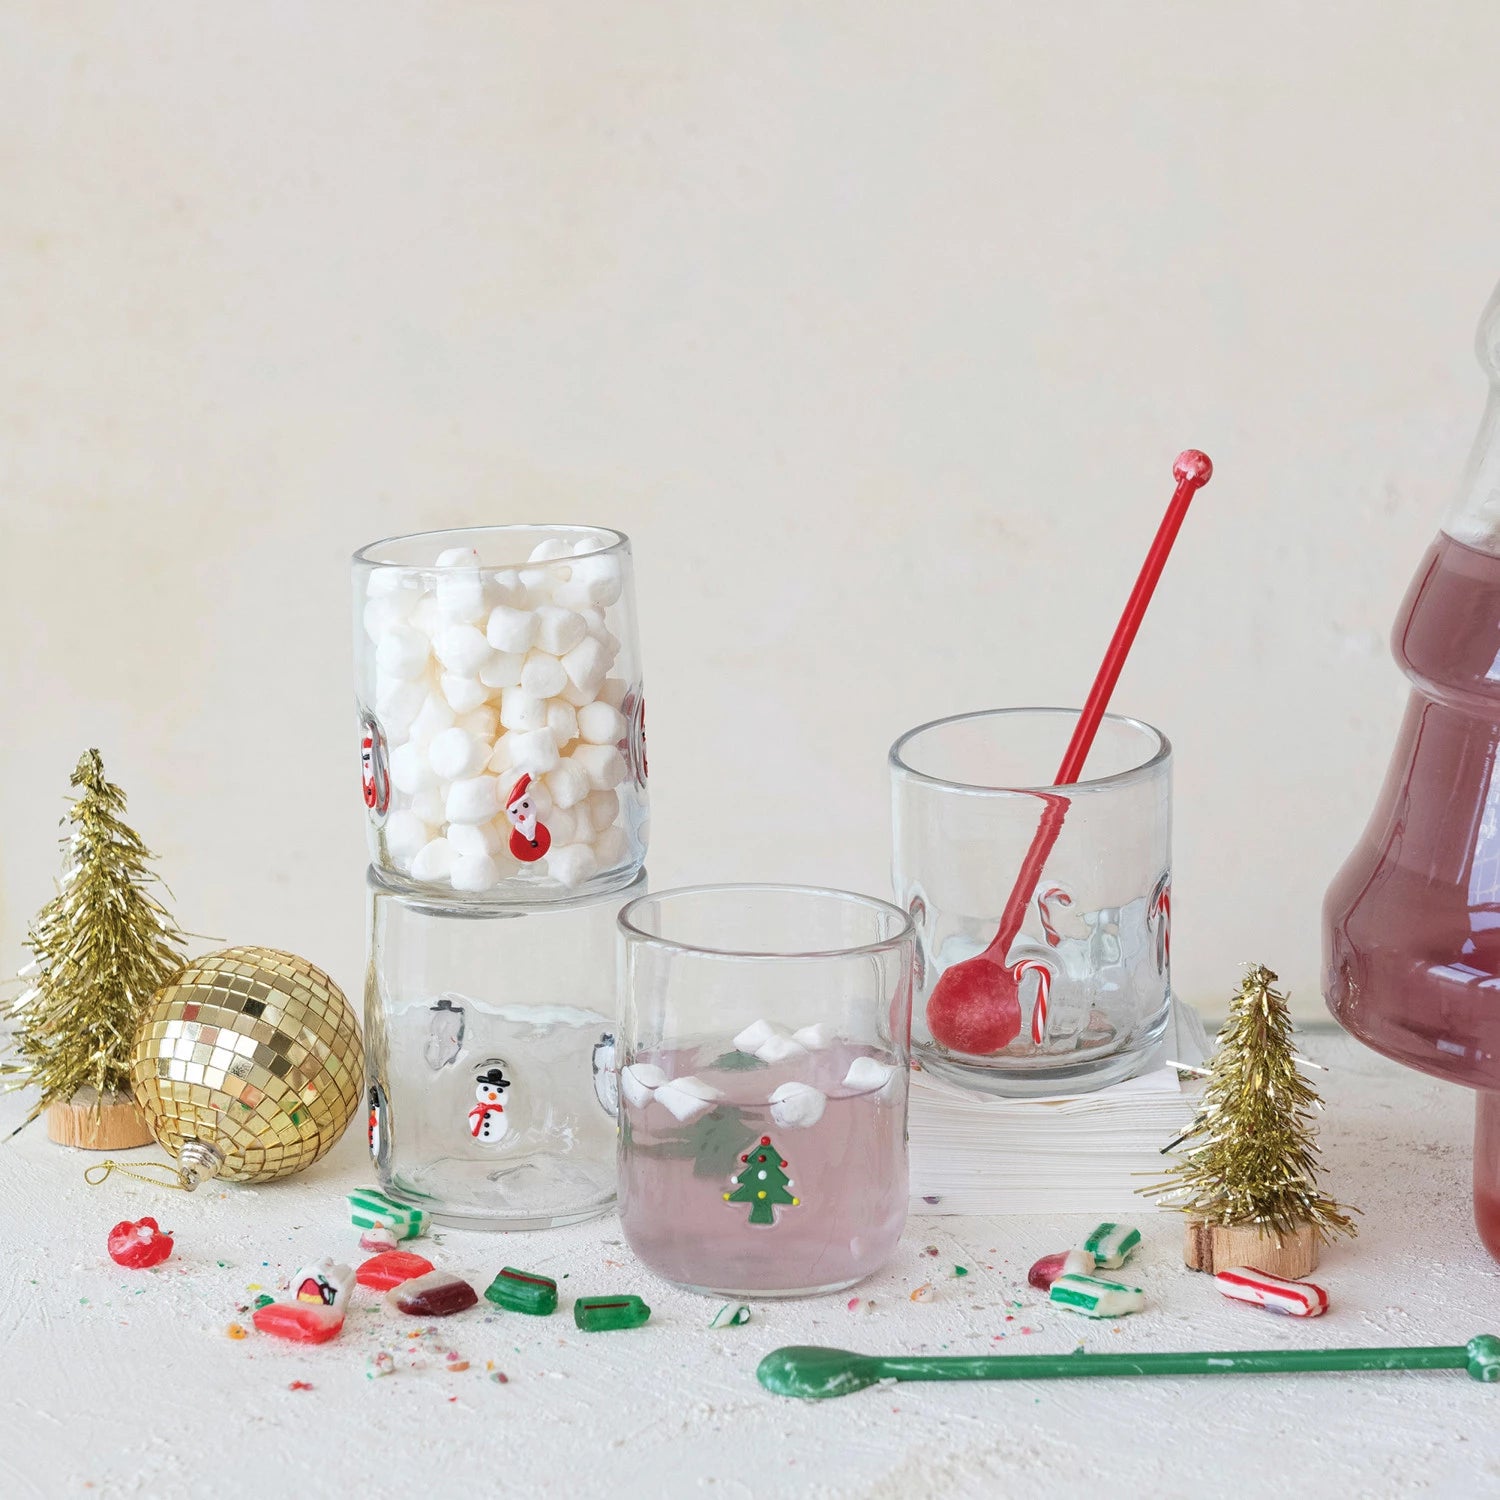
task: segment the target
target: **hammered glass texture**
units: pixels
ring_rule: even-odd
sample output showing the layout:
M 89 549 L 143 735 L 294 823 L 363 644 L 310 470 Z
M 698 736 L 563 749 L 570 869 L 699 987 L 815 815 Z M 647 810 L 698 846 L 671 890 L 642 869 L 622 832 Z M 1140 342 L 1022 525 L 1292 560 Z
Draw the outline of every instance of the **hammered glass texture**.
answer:
M 159 1143 L 176 1158 L 187 1140 L 211 1141 L 225 1156 L 222 1178 L 250 1182 L 271 1180 L 303 1170 L 324 1155 L 344 1132 L 363 1091 L 363 1049 L 354 1011 L 331 977 L 296 955 L 260 947 L 237 947 L 210 954 L 185 967 L 155 995 L 137 1040 L 131 1067 L 132 1087 Z

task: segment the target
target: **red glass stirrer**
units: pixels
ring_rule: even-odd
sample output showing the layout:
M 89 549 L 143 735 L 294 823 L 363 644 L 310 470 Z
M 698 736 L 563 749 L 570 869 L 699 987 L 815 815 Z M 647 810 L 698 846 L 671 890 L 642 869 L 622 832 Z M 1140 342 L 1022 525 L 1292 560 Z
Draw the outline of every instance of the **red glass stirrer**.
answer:
M 949 967 L 939 978 L 925 1009 L 933 1040 L 946 1048 L 978 1057 L 998 1052 L 1016 1038 L 1021 1027 L 1018 968 L 1007 963 L 1008 954 L 1065 820 L 1070 799 L 1054 791 L 1035 792 L 1045 805 L 1037 830 L 1001 916 L 996 936 L 982 953 Z M 1174 460 L 1175 490 L 1123 612 L 1061 762 L 1054 786 L 1069 786 L 1079 780 L 1116 683 L 1195 492 L 1212 478 L 1212 461 L 1201 451 L 1187 449 Z

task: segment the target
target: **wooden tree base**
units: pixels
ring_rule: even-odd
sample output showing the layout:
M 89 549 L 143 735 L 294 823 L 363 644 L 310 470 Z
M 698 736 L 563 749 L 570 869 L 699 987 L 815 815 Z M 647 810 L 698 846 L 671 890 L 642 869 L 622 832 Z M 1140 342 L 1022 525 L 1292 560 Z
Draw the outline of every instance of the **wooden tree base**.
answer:
M 1321 1242 L 1311 1226 L 1305 1225 L 1280 1237 L 1254 1226 L 1231 1226 L 1213 1225 L 1197 1219 L 1188 1219 L 1185 1231 L 1184 1260 L 1188 1268 L 1211 1273 L 1237 1266 L 1248 1267 L 1285 1279 L 1300 1279 L 1315 1269 L 1319 1261 Z
M 97 1102 L 92 1090 L 86 1090 L 65 1103 L 53 1103 L 44 1111 L 48 1137 L 58 1144 L 92 1150 L 123 1150 L 151 1144 L 153 1139 L 144 1116 L 129 1095 L 110 1094 Z

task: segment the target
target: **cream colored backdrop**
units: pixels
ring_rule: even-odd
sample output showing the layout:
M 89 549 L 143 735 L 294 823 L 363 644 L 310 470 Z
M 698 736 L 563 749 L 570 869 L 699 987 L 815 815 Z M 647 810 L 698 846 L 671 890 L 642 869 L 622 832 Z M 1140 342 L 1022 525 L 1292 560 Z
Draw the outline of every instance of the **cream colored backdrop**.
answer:
M 1470 333 L 1499 268 L 1500 9 L 1489 3 L 947 3 L 943 0 L 565 3 L 82 3 L 0 0 L 0 426 L 3 967 L 18 963 L 26 918 L 49 895 L 66 777 L 81 748 L 99 744 L 193 931 L 303 951 L 357 993 L 362 969 L 362 815 L 350 690 L 349 551 L 403 529 L 547 518 L 616 524 L 636 539 L 651 714 L 654 881 L 776 877 L 887 890 L 886 746 L 919 719 L 990 704 L 1080 700 L 1170 488 L 1171 457 L 1191 443 L 1215 459 L 1116 701 L 1166 729 L 1178 748 L 1175 967 L 1183 994 L 1214 1008 L 1248 957 L 1277 966 L 1315 1013 L 1321 894 L 1374 797 L 1404 694 L 1384 633 L 1461 464 L 1482 400 Z

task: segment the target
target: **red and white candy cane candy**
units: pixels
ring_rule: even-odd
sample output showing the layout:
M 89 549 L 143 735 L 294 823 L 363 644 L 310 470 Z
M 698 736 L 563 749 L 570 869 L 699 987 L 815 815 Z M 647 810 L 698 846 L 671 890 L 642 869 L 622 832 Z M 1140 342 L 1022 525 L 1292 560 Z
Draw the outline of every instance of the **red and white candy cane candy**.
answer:
M 1325 1289 L 1310 1282 L 1282 1279 L 1249 1267 L 1233 1267 L 1215 1273 L 1215 1282 L 1222 1294 L 1233 1299 L 1245 1301 L 1273 1312 L 1299 1317 L 1315 1317 L 1325 1312 L 1330 1304 Z
M 1038 1046 L 1043 1042 L 1047 1025 L 1048 1005 L 1052 972 L 1049 966 L 1040 960 L 1026 957 L 1013 965 L 1012 974 L 1018 987 L 1028 973 L 1035 972 L 1037 976 L 1037 988 L 1032 1015 L 1032 1040 Z
M 1052 905 L 1067 907 L 1073 904 L 1071 895 L 1062 886 L 1052 885 L 1039 892 L 1036 898 L 1038 914 L 1048 945 L 1057 949 L 1061 940 L 1061 936 L 1052 919 L 1051 912 Z

